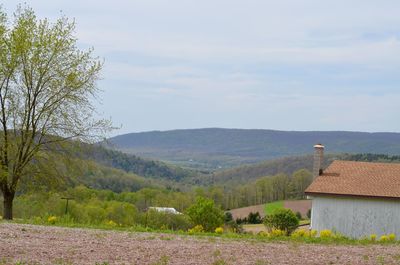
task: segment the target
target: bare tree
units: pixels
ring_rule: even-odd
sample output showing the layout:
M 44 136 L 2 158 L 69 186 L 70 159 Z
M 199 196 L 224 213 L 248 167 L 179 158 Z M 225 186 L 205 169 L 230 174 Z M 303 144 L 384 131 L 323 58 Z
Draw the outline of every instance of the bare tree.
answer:
M 13 201 L 19 182 L 30 180 L 22 177 L 28 173 L 29 165 L 35 162 L 36 158 L 44 154 L 44 149 L 56 143 L 70 139 L 81 139 L 101 133 L 108 127 L 109 122 L 105 120 L 99 120 L 95 118 L 93 102 L 98 91 L 96 84 L 103 63 L 92 55 L 92 49 L 82 51 L 76 47 L 77 40 L 74 36 L 75 23 L 63 17 L 51 24 L 47 19 L 39 20 L 31 8 L 19 6 L 14 14 L 13 21 L 9 21 L 6 14 L 0 9 L 0 187 L 4 200 L 3 219 L 13 219 L 12 209 Z

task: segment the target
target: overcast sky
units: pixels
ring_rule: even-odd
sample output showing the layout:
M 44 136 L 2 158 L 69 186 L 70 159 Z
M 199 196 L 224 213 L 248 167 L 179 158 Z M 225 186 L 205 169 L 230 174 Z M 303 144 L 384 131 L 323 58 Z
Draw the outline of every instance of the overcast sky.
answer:
M 86 1 L 40 0 L 27 2 L 41 18 L 57 19 L 62 14 L 75 19 L 77 24 L 76 33 L 81 48 L 94 47 L 96 54 L 105 60 L 102 79 L 98 84 L 103 91 L 100 96 L 102 103 L 97 109 L 106 117 L 111 117 L 115 125 L 123 127 L 116 134 L 141 131 L 212 127 L 298 130 L 400 131 L 400 1 L 336 0 L 329 1 L 311 0 L 274 1 L 258 0 L 142 0 Z M 16 1 L 5 0 L 2 7 L 10 14 L 16 9 Z

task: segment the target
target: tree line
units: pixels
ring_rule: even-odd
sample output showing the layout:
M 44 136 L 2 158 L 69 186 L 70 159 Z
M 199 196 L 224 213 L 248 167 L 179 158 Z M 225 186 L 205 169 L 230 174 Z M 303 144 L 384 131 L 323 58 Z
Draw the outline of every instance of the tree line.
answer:
M 290 199 L 304 199 L 304 191 L 312 181 L 312 176 L 311 172 L 305 169 L 300 169 L 291 175 L 279 174 L 272 176 L 265 176 L 243 185 L 238 185 L 231 187 L 217 186 L 213 186 L 205 190 L 202 190 L 203 195 L 210 197 L 218 204 L 222 205 L 223 209 L 231 209 L 266 203 L 274 201 Z
M 128 204 L 134 206 L 136 211 L 143 212 L 149 207 L 155 206 L 164 207 L 173 207 L 183 213 L 190 205 L 194 203 L 197 197 L 202 197 L 212 199 L 220 208 L 225 210 L 257 204 L 261 204 L 272 201 L 288 199 L 299 199 L 304 198 L 304 190 L 311 181 L 311 173 L 306 170 L 300 170 L 289 176 L 283 174 L 267 177 L 263 177 L 255 181 L 248 184 L 228 189 L 221 186 L 203 187 L 196 187 L 186 191 L 178 191 L 161 187 L 144 187 L 134 192 L 130 191 L 114 192 L 110 190 L 102 190 L 89 188 L 81 184 L 62 191 L 52 190 L 54 191 L 37 190 L 29 191 L 16 197 L 15 208 L 15 216 L 19 218 L 30 218 L 34 216 L 42 216 L 50 214 L 60 215 L 64 210 L 65 201 L 60 198 L 64 197 L 74 198 L 69 207 L 88 207 L 93 210 L 100 205 L 105 201 L 113 201 Z

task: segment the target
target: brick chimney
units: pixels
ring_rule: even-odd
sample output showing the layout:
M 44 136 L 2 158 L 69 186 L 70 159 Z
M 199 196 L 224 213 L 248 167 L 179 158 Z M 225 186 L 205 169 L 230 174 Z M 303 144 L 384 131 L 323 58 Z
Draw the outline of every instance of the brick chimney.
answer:
M 314 152 L 313 171 L 313 179 L 322 174 L 323 170 L 322 165 L 323 167 L 323 160 L 324 146 L 320 144 L 315 144 L 317 145 L 314 145 Z

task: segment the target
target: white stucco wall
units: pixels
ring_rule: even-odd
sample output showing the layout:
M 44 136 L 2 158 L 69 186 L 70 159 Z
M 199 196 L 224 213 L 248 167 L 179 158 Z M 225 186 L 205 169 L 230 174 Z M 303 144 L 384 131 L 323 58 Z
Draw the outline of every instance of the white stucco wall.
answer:
M 319 231 L 325 229 L 329 229 L 353 238 L 359 238 L 373 234 L 380 235 L 394 233 L 398 238 L 400 235 L 400 201 L 393 200 L 371 199 L 356 198 L 324 197 L 312 197 L 312 205 L 311 228 Z

